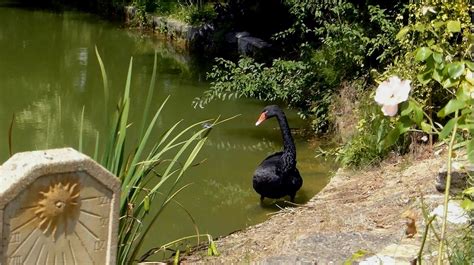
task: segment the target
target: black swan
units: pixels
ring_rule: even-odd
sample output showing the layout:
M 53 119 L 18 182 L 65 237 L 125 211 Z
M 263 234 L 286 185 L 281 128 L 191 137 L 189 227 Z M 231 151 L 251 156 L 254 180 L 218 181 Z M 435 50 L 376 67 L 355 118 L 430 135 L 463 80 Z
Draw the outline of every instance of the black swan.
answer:
M 268 198 L 277 199 L 287 195 L 290 196 L 291 201 L 294 202 L 295 195 L 302 185 L 303 181 L 297 168 L 296 167 L 296 149 L 285 114 L 277 105 L 271 105 L 264 108 L 259 118 L 256 123 L 257 126 L 267 119 L 274 117 L 278 120 L 283 140 L 283 151 L 275 153 L 264 159 L 255 171 L 253 178 L 253 186 L 256 192 L 261 195 L 261 202 L 266 197 Z

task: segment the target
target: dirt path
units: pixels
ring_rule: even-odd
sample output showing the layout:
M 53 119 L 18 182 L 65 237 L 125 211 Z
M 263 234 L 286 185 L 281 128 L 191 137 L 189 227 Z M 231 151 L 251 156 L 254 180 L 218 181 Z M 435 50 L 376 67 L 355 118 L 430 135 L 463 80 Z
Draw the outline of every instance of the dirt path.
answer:
M 418 216 L 417 223 L 422 223 L 420 211 L 420 196 L 440 200 L 442 195 L 435 190 L 434 181 L 442 162 L 439 158 L 413 162 L 400 161 L 371 170 L 355 172 L 340 170 L 326 187 L 306 204 L 296 208 L 286 208 L 263 223 L 218 239 L 217 244 L 220 256 L 208 257 L 205 250 L 198 250 L 183 258 L 183 263 L 229 264 L 234 263 L 285 264 L 341 264 L 352 257 L 354 253 L 362 250 L 367 255 L 381 251 L 388 245 L 401 243 L 418 246 L 420 241 L 420 233 L 410 240 L 405 236 L 406 220 L 401 214 L 411 208 Z

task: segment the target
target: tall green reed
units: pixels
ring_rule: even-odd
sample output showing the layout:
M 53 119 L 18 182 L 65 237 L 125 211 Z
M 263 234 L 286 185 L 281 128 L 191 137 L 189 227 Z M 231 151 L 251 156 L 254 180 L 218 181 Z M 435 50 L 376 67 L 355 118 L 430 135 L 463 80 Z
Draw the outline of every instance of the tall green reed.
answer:
M 118 264 L 128 264 L 138 261 L 138 256 L 142 249 L 144 238 L 159 218 L 164 209 L 173 201 L 177 195 L 189 185 L 179 186 L 180 181 L 189 169 L 199 163 L 195 162 L 197 155 L 203 147 L 210 131 L 214 126 L 230 119 L 218 120 L 220 119 L 200 121 L 185 127 L 181 126 L 182 120 L 178 121 L 162 132 L 161 136 L 157 140 L 152 133 L 158 119 L 169 98 L 165 99 L 154 113 L 150 121 L 147 114 L 152 107 L 151 100 L 155 84 L 157 60 L 155 53 L 153 72 L 146 101 L 143 112 L 144 113 L 139 135 L 137 139 L 130 139 L 129 131 L 131 126 L 129 121 L 130 103 L 130 89 L 133 61 L 131 57 L 123 97 L 119 102 L 115 113 L 109 124 L 110 128 L 101 155 L 99 155 L 101 147 L 98 133 L 96 140 L 94 155 L 98 162 L 119 178 L 122 183 L 121 189 L 118 258 Z M 107 76 L 102 59 L 96 48 L 96 53 L 100 66 L 104 87 L 104 92 L 107 102 L 109 93 L 108 88 Z M 207 237 L 212 249 L 211 254 L 217 254 L 212 238 L 208 235 L 200 235 L 197 231 L 196 239 L 202 236 Z M 153 254 L 164 247 L 160 246 L 159 248 L 155 248 Z M 131 142 L 131 147 L 127 147 L 126 141 Z M 79 141 L 82 145 L 82 135 Z M 152 206 L 154 211 L 149 211 Z

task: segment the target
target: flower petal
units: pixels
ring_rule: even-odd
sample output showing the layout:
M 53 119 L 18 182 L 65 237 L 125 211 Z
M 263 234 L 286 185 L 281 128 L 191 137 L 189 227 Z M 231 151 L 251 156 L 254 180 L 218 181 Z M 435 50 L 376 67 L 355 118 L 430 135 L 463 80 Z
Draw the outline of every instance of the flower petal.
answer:
M 396 115 L 398 111 L 398 105 L 383 105 L 382 107 L 382 111 L 385 116 L 389 116 L 392 117 Z
M 393 106 L 405 101 L 408 100 L 409 95 L 411 88 L 410 83 L 412 82 L 409 80 L 402 80 L 397 76 L 391 76 L 389 79 L 383 82 L 377 87 L 376 92 L 374 99 L 379 105 L 388 105 Z
M 403 80 L 400 84 L 400 85 L 396 91 L 397 104 L 405 101 L 408 100 L 409 94 L 410 90 L 411 92 L 411 87 L 410 85 L 411 81 L 409 80 Z

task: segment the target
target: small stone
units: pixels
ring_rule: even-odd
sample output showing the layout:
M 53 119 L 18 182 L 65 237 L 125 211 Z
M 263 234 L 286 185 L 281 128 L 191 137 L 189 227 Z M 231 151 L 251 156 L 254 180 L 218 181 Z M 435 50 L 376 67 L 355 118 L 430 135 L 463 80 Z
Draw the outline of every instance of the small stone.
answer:
M 460 205 L 457 201 L 449 201 L 448 206 L 447 221 L 454 224 L 468 224 L 469 222 L 469 217 L 466 212 Z M 431 213 L 432 216 L 436 215 L 442 218 L 444 213 L 444 205 L 440 205 L 434 209 Z
M 452 163 L 451 176 L 451 192 L 454 193 L 460 192 L 468 186 L 468 182 L 469 176 L 474 174 L 474 165 L 470 164 L 466 161 L 455 161 Z M 446 188 L 447 171 L 447 167 L 445 164 L 439 171 L 435 184 L 436 188 L 439 192 L 444 192 Z
M 376 256 L 372 256 L 360 262 L 359 265 L 387 265 L 400 264 L 393 258 L 388 256 L 384 256 L 374 255 Z
M 384 248 L 378 255 L 384 256 L 388 256 L 393 257 L 399 259 L 404 259 L 407 261 L 412 260 L 412 259 L 417 257 L 420 247 L 420 246 L 413 245 L 409 244 L 391 244 Z

